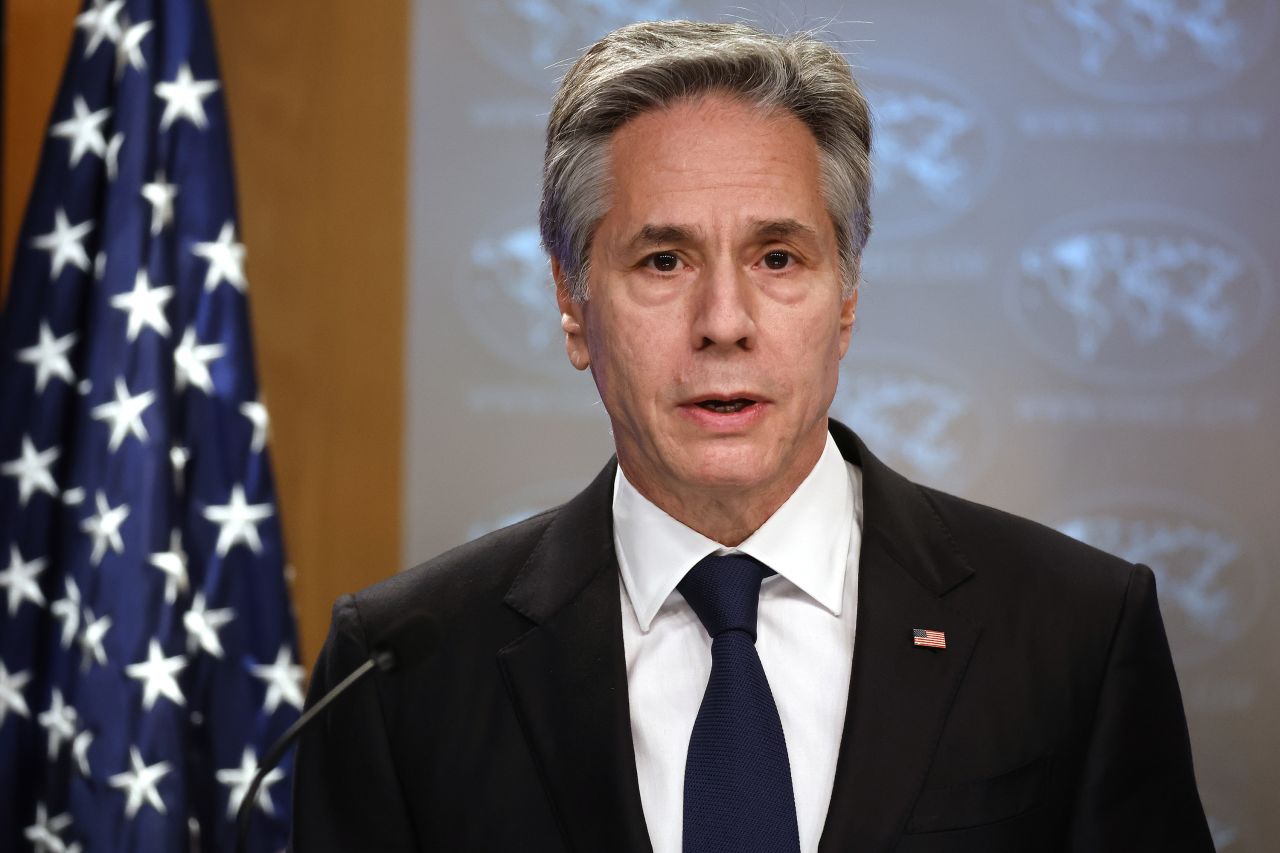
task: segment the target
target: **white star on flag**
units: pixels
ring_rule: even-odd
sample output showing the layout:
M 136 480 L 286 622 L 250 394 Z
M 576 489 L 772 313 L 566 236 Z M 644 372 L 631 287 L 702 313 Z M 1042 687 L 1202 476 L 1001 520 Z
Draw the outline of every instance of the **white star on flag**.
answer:
M 166 182 L 163 171 L 157 175 L 155 181 L 141 185 L 141 195 L 152 207 L 150 231 L 153 236 L 158 235 L 164 227 L 172 222 L 174 213 L 174 201 L 178 192 L 178 188 L 176 184 Z
M 75 21 L 75 27 L 86 31 L 87 42 L 84 53 L 86 58 L 94 54 L 104 39 L 116 44 L 122 36 L 118 18 L 125 5 L 125 0 L 94 0 L 94 6 L 78 15 Z
M 16 544 L 10 544 L 10 564 L 4 571 L 0 571 L 0 587 L 6 587 L 9 616 L 15 615 L 23 602 L 29 601 L 43 607 L 45 600 L 36 579 L 45 568 L 46 560 L 41 558 L 28 562 L 24 561 Z
M 153 329 L 163 337 L 168 337 L 171 330 L 163 308 L 174 296 L 174 288 L 170 286 L 152 287 L 146 270 L 138 270 L 132 291 L 112 296 L 109 304 L 118 309 L 128 313 L 127 338 L 130 342 L 135 340 L 144 326 Z
M 0 661 L 0 727 L 3 727 L 8 712 L 12 711 L 24 718 L 29 718 L 30 714 L 27 703 L 22 691 L 31 678 L 31 671 L 26 671 L 14 673 L 9 673 L 3 661 Z
M 108 548 L 118 554 L 123 553 L 124 547 L 119 528 L 130 512 L 128 505 L 122 504 L 114 508 L 110 506 L 104 492 L 98 490 L 95 495 L 97 514 L 81 522 L 81 530 L 93 537 L 93 548 L 90 560 L 95 567 L 99 565 Z
M 185 705 L 185 699 L 174 677 L 186 667 L 186 656 L 180 655 L 165 659 L 162 648 L 156 638 L 149 642 L 148 656 L 145 661 L 125 666 L 126 673 L 129 677 L 144 682 L 143 710 L 151 710 L 159 696 L 164 696 L 180 706 Z
M 60 689 L 55 687 L 52 692 L 50 708 L 39 714 L 37 719 L 40 725 L 48 731 L 48 760 L 56 760 L 63 744 L 72 741 L 76 734 L 78 716 L 73 706 L 65 704 Z
M 267 687 L 263 708 L 266 713 L 273 713 L 282 701 L 300 710 L 304 703 L 302 683 L 305 673 L 304 668 L 293 663 L 292 651 L 287 644 L 280 648 L 276 660 L 268 665 L 256 664 L 252 666 L 252 674 L 266 683 Z
M 105 159 L 107 176 L 109 181 L 114 181 L 117 177 L 119 166 L 118 159 L 119 153 L 126 135 L 122 132 L 117 132 L 112 137 L 107 146 L 104 158 Z
M 63 208 L 59 207 L 55 212 L 54 230 L 46 234 L 34 237 L 31 242 L 32 247 L 51 253 L 51 271 L 50 280 L 57 280 L 67 262 L 84 272 L 88 272 L 90 263 L 83 241 L 92 232 L 94 225 L 93 220 L 86 220 L 73 226 L 69 221 Z
M 98 405 L 91 410 L 91 416 L 97 420 L 111 421 L 111 435 L 109 443 L 109 450 L 115 452 L 128 434 L 132 434 L 145 444 L 149 437 L 141 416 L 143 412 L 155 399 L 155 392 L 150 390 L 131 396 L 123 378 L 117 377 L 115 381 L 116 400 Z
M 192 250 L 194 254 L 208 260 L 209 264 L 204 283 L 205 291 L 211 291 L 224 281 L 243 293 L 248 285 L 244 273 L 245 246 L 235 241 L 235 229 L 233 221 L 226 221 L 220 230 L 218 238 L 212 242 L 200 242 L 195 244 Z
M 202 81 L 194 79 L 189 64 L 184 61 L 180 66 L 174 81 L 156 83 L 155 93 L 166 102 L 160 125 L 161 130 L 167 130 L 174 121 L 184 118 L 190 120 L 198 129 L 204 129 L 207 125 L 207 118 L 204 110 L 203 99 L 213 94 L 219 87 L 217 80 L 206 80 Z
M 165 552 L 153 553 L 149 559 L 150 564 L 165 574 L 164 596 L 166 603 L 173 604 L 179 592 L 185 592 L 188 585 L 187 556 L 182 547 L 180 531 L 175 528 L 171 533 L 169 550 Z
M 86 610 L 84 619 L 85 627 L 80 639 L 80 643 L 82 651 L 82 669 L 87 669 L 91 659 L 99 665 L 106 665 L 107 659 L 103 643 L 106 633 L 112 626 L 112 618 L 108 615 L 95 619 L 92 610 Z
M 234 610 L 230 608 L 207 610 L 205 596 L 201 591 L 194 596 L 190 609 L 183 614 L 183 623 L 188 635 L 188 650 L 193 652 L 198 648 L 218 658 L 224 656 L 218 633 L 220 629 L 234 619 Z
M 193 325 L 186 329 L 180 342 L 175 351 L 175 387 L 180 393 L 189 384 L 208 394 L 213 393 L 213 385 L 207 364 L 225 355 L 225 348 L 221 343 L 207 344 L 199 344 L 196 339 L 196 331 Z
M 22 448 L 20 457 L 0 465 L 0 472 L 18 479 L 19 505 L 25 507 L 32 494 L 38 490 L 56 498 L 59 491 L 49 468 L 60 455 L 59 449 L 53 446 L 39 453 L 28 435 L 22 438 Z
M 127 791 L 125 813 L 126 819 L 131 819 L 136 815 L 144 800 L 162 814 L 166 813 L 165 805 L 156 787 L 157 782 L 171 770 L 170 762 L 162 761 L 150 766 L 145 765 L 137 748 L 131 746 L 130 751 L 131 770 L 114 775 L 108 781 L 110 786 Z
M 239 406 L 240 413 L 250 420 L 253 426 L 253 434 L 251 442 L 251 452 L 260 453 L 265 447 L 268 435 L 269 423 L 268 410 L 261 401 L 246 401 Z
M 70 167 L 74 168 L 86 152 L 102 158 L 105 154 L 107 144 L 101 126 L 111 114 L 111 108 L 104 108 L 95 112 L 90 111 L 84 98 L 77 95 L 73 103 L 74 117 L 52 125 L 49 135 L 68 139 L 72 145 L 69 154 Z
M 175 444 L 170 449 L 170 460 L 173 473 L 175 490 L 179 492 L 184 491 L 185 485 L 185 468 L 189 459 L 190 453 L 185 447 Z
M 19 350 L 16 355 L 19 361 L 32 365 L 35 369 L 35 385 L 37 393 L 42 393 L 50 378 L 58 377 L 70 385 L 75 383 L 75 377 L 67 355 L 77 339 L 77 333 L 72 332 L 60 338 L 55 337 L 47 321 L 42 319 L 39 329 L 39 341 L 33 346 Z
M 72 823 L 70 813 L 64 813 L 52 818 L 48 817 L 46 804 L 38 801 L 35 823 L 24 829 L 24 837 L 31 842 L 36 853 L 66 853 L 69 849 L 61 839 L 61 833 Z
M 153 30 L 153 21 L 143 21 L 127 27 L 124 32 L 117 47 L 116 62 L 116 75 L 118 80 L 127 66 L 139 71 L 145 70 L 146 62 L 141 50 L 142 39 Z
M 62 623 L 61 644 L 64 649 L 70 648 L 79 627 L 81 612 L 81 598 L 78 587 L 72 577 L 68 575 L 64 577 L 65 596 L 52 603 L 50 609 L 53 615 Z
M 216 773 L 216 777 L 219 782 L 230 787 L 227 817 L 234 818 L 247 794 L 253 779 L 259 769 L 254 751 L 246 746 L 242 755 L 241 765 L 237 768 L 220 769 Z M 281 768 L 273 768 L 264 777 L 256 794 L 255 805 L 267 815 L 275 815 L 274 806 L 269 793 L 269 787 L 285 778 Z
M 262 547 L 256 524 L 274 515 L 272 505 L 268 503 L 251 505 L 247 503 L 242 484 L 236 484 L 232 489 L 229 501 L 226 505 L 209 505 L 203 512 L 205 519 L 220 525 L 220 529 L 216 547 L 217 556 L 224 556 L 238 543 L 244 543 L 255 553 L 261 553 Z
M 72 754 L 81 775 L 87 777 L 91 776 L 91 770 L 88 760 L 88 751 L 94 739 L 95 735 L 89 729 L 83 729 L 76 736 L 72 744 Z

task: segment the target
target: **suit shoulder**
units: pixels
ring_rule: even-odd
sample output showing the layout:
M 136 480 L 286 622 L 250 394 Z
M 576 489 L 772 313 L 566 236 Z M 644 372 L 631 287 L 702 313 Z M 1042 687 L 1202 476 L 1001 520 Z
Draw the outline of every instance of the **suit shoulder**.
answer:
M 535 548 L 558 511 L 556 507 L 453 548 L 433 558 L 355 593 L 353 602 L 366 626 L 376 626 L 381 634 L 409 622 L 447 620 L 499 606 L 508 588 Z
M 1028 583 L 1057 592 L 1071 591 L 1095 599 L 1099 596 L 1116 602 L 1122 597 L 1135 568 L 1133 564 L 1039 522 L 925 486 L 918 486 L 956 548 L 979 574 L 1010 574 Z

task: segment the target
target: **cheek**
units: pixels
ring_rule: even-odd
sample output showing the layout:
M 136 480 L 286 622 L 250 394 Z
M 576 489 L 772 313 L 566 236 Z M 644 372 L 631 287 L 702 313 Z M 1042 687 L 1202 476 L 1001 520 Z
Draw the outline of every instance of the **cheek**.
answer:
M 646 331 L 624 318 L 600 317 L 602 321 L 589 326 L 587 339 L 594 377 L 603 400 L 612 407 L 632 407 L 645 390 L 647 374 L 652 371 L 656 352 L 652 341 L 648 339 Z
M 806 323 L 793 330 L 794 335 L 791 339 L 791 357 L 779 360 L 786 364 L 795 387 L 804 389 L 803 395 L 811 399 L 823 398 L 833 393 L 835 383 L 838 376 L 840 357 L 840 341 L 838 324 L 828 316 L 815 316 Z

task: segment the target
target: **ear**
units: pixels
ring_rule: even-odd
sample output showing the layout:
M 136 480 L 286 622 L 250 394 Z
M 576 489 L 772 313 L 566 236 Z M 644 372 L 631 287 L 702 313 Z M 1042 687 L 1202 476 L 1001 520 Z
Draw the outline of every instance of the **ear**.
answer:
M 860 287 L 860 281 L 855 287 L 851 296 L 841 302 L 839 325 L 839 348 L 840 358 L 843 358 L 847 351 L 850 343 L 852 330 L 856 315 L 856 309 Z
M 571 363 L 577 370 L 584 370 L 589 367 L 590 361 L 585 332 L 585 302 L 576 301 L 572 298 L 567 276 L 557 258 L 551 257 L 551 270 L 555 283 L 557 304 L 561 313 L 561 325 L 565 335 L 566 352 Z

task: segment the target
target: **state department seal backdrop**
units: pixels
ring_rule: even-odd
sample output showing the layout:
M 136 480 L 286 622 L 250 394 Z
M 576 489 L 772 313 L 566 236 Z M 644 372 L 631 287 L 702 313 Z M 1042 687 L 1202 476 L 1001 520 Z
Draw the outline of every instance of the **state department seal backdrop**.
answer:
M 556 306 L 536 227 L 543 129 L 556 80 L 578 51 L 609 29 L 640 18 L 744 19 L 778 31 L 820 27 L 852 60 L 875 114 L 876 228 L 866 252 L 859 318 L 832 412 L 860 431 L 876 452 L 912 478 L 1026 515 L 1154 570 L 1189 714 L 1202 792 L 1219 850 L 1270 851 L 1280 836 L 1280 767 L 1276 555 L 1280 550 L 1280 332 L 1277 328 L 1280 66 L 1277 2 L 1233 0 L 994 0 L 960 5 L 901 1 L 724 4 L 694 0 L 481 0 L 417 5 L 413 49 L 412 238 L 405 564 L 568 498 L 612 452 L 608 423 L 589 378 L 572 370 L 563 355 Z

